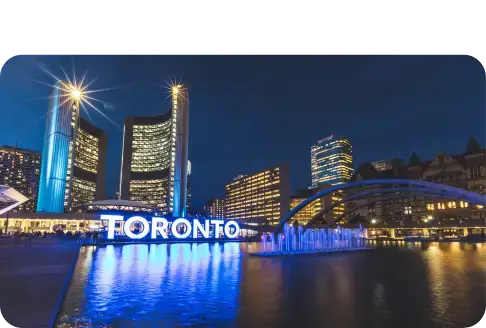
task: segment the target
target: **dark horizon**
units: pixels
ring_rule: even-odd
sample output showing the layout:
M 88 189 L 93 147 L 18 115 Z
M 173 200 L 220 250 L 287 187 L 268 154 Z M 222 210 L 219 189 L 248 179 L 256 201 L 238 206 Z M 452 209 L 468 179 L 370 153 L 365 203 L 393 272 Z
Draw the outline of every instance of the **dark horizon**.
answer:
M 362 163 L 398 157 L 407 162 L 414 151 L 422 161 L 429 160 L 437 153 L 457 154 L 465 152 L 469 137 L 474 136 L 483 148 L 485 141 L 485 71 L 476 59 L 465 56 L 20 56 L 7 61 L 0 74 L 0 106 L 3 124 L 0 134 L 0 145 L 17 146 L 42 152 L 45 120 L 41 118 L 47 110 L 47 99 L 26 100 L 49 96 L 49 87 L 31 79 L 53 84 L 54 80 L 41 70 L 39 65 L 44 65 L 57 76 L 62 77 L 61 64 L 71 76 L 73 62 L 78 76 L 88 69 L 88 80 L 101 76 L 92 86 L 97 89 L 124 86 L 129 87 L 97 93 L 97 98 L 109 103 L 103 111 L 121 127 L 116 127 L 97 113 L 90 112 L 94 124 L 106 131 L 108 136 L 107 195 L 114 196 L 119 184 L 123 122 L 126 116 L 150 116 L 165 112 L 170 105 L 165 90 L 158 86 L 175 77 L 189 89 L 190 108 L 189 157 L 192 164 L 191 182 L 194 205 L 201 206 L 211 197 L 223 197 L 226 184 L 239 174 L 251 174 L 286 162 L 290 166 L 292 191 L 310 186 L 310 147 L 321 139 L 333 133 L 347 137 L 353 145 L 354 167 Z

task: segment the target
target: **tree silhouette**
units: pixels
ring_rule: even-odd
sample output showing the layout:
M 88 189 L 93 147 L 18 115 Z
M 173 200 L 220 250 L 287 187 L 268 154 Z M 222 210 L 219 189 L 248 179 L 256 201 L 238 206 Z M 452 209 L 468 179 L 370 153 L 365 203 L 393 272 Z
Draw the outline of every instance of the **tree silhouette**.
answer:
M 413 152 L 410 158 L 409 162 L 410 166 L 418 166 L 422 163 L 421 162 L 418 156 L 415 152 Z
M 474 137 L 471 136 L 468 142 L 466 150 L 467 150 L 467 153 L 472 154 L 476 153 L 481 152 L 481 147 Z

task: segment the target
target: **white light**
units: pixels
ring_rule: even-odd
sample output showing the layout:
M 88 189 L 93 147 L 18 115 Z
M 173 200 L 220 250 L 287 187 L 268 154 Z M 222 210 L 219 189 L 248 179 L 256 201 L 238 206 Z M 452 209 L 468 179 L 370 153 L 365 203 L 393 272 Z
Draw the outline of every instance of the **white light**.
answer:
M 115 228 L 115 221 L 121 221 L 123 220 L 123 216 L 117 215 L 101 215 L 100 218 L 102 220 L 107 220 L 108 222 L 108 228 L 107 239 L 112 239 L 114 238 Z
M 377 220 L 376 219 L 372 219 L 371 222 L 372 224 L 376 224 Z
M 199 230 L 204 238 L 209 238 L 210 229 L 209 228 L 209 221 L 207 220 L 204 221 L 204 228 L 198 219 L 194 219 L 193 221 L 194 227 L 193 234 L 193 238 L 198 238 L 198 232 Z
M 162 237 L 162 238 L 166 239 L 168 238 L 166 230 L 168 225 L 168 221 L 164 218 L 153 217 L 152 220 L 152 225 L 151 238 L 156 240 L 157 236 L 157 232 L 159 232 Z M 161 224 L 162 222 L 162 226 L 158 226 L 159 221 Z
M 224 224 L 224 221 L 222 220 L 210 220 L 210 223 L 215 225 L 214 232 L 215 238 L 219 238 L 219 234 L 218 232 L 220 228 L 219 227 Z
M 432 220 L 433 218 L 434 217 L 430 215 L 427 217 L 428 220 Z
M 176 238 L 181 239 L 187 238 L 191 233 L 192 227 L 192 226 L 188 220 L 183 218 L 178 218 L 180 219 L 176 219 L 172 224 L 171 229 L 172 233 Z M 182 234 L 181 234 L 177 231 L 177 227 L 180 223 L 185 225 L 186 227 L 186 231 Z
M 236 238 L 240 233 L 240 229 L 238 224 L 234 221 L 228 221 L 224 227 L 224 232 L 227 238 Z M 231 230 L 230 227 L 232 224 L 235 228 L 235 230 L 233 234 L 230 233 Z
M 135 216 L 130 218 L 125 222 L 124 227 L 124 232 L 129 238 L 134 239 L 140 239 L 146 236 L 150 230 L 148 221 L 144 218 L 139 216 Z M 137 222 L 137 221 L 142 223 L 143 227 L 143 231 L 142 232 L 138 234 L 134 234 L 130 229 L 130 225 L 135 222 Z

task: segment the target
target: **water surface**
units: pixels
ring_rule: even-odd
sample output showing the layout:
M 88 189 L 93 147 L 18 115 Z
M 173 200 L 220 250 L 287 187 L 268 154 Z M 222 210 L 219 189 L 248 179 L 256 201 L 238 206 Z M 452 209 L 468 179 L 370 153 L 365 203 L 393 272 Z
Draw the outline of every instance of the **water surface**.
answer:
M 363 252 L 272 258 L 261 258 L 245 256 L 240 249 L 247 250 L 258 246 L 254 244 L 225 243 L 207 244 L 165 244 L 88 247 L 82 249 L 72 280 L 58 319 L 58 327 L 317 327 L 464 327 L 473 325 L 482 317 L 486 304 L 486 244 L 436 243 L 423 244 L 402 242 L 376 245 L 379 249 Z

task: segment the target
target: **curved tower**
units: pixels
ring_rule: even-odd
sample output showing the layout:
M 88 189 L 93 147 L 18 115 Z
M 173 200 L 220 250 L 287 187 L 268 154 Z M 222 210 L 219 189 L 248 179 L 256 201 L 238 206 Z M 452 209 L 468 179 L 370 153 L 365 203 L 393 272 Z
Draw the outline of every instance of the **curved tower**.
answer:
M 120 187 L 120 199 L 137 201 L 154 206 L 163 213 L 183 218 L 186 214 L 187 190 L 188 148 L 188 92 L 180 86 L 174 86 L 171 91 L 172 103 L 171 109 L 165 114 L 149 117 L 129 117 L 125 119 Z
M 58 213 L 78 210 L 81 205 L 94 200 L 103 199 L 105 194 L 106 133 L 80 117 L 79 110 L 81 99 L 81 91 L 70 86 L 65 82 L 59 81 L 52 90 L 46 117 L 46 128 L 43 148 L 37 207 L 37 212 L 51 212 Z

